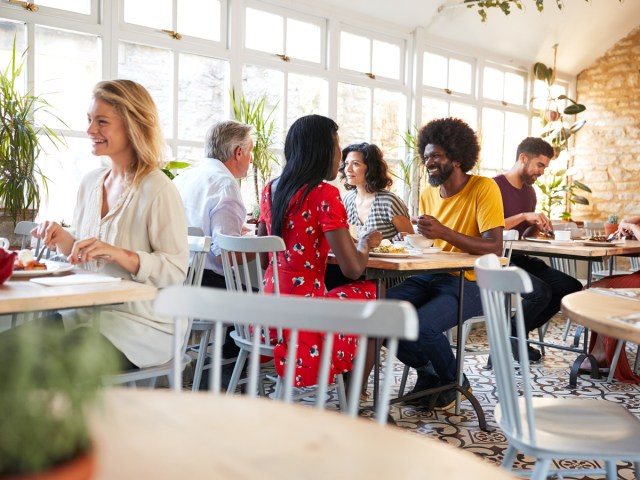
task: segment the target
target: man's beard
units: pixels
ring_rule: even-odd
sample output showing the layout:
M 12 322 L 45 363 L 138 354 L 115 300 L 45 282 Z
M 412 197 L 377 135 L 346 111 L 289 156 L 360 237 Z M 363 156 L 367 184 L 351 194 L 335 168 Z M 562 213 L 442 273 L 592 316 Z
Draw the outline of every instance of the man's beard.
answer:
M 448 163 L 443 167 L 439 167 L 439 173 L 436 175 L 429 175 L 428 180 L 429 184 L 434 187 L 438 187 L 444 183 L 449 179 L 453 172 L 454 168 L 452 164 Z

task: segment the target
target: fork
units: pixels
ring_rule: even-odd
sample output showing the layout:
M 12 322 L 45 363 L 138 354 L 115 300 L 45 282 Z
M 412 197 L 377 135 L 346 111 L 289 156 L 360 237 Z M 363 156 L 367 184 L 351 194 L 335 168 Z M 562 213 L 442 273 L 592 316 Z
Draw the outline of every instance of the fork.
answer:
M 47 248 L 43 245 L 40 250 L 35 260 L 36 262 L 40 262 L 41 258 L 42 259 L 44 252 L 46 249 Z

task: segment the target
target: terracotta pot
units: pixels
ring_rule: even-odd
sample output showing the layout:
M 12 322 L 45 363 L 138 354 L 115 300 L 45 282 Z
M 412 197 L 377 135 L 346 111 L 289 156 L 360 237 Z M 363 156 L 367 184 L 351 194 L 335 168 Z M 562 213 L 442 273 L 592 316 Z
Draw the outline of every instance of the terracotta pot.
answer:
M 76 457 L 69 461 L 53 468 L 47 471 L 31 474 L 10 476 L 6 477 L 0 477 L 0 480 L 89 480 L 94 476 L 96 464 L 94 450 L 90 450 L 84 454 Z
M 604 222 L 604 226 L 605 236 L 607 237 L 614 233 L 618 230 L 618 224 L 613 224 Z

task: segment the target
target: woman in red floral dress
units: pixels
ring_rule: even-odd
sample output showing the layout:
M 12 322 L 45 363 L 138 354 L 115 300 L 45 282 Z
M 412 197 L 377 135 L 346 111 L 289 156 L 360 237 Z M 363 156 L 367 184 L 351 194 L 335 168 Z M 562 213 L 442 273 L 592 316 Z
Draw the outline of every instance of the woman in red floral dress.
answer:
M 336 179 L 341 156 L 337 126 L 331 119 L 316 114 L 299 118 L 290 128 L 286 138 L 284 151 L 286 163 L 281 176 L 266 186 L 261 201 L 258 235 L 281 235 L 287 247 L 285 251 L 277 254 L 280 294 L 357 299 L 375 299 L 375 283 L 368 281 L 357 281 L 325 292 L 324 276 L 329 250 L 333 251 L 344 276 L 356 280 L 363 274 L 367 263 L 369 249 L 378 246 L 382 238 L 380 232 L 374 231 L 364 234 L 356 246 L 349 235 L 346 211 L 337 188 L 324 181 Z M 319 353 L 323 344 L 323 335 L 315 332 L 299 332 L 295 387 L 316 385 L 319 367 Z M 351 371 L 357 345 L 357 337 L 337 333 L 334 340 L 331 375 Z M 276 372 L 283 377 L 288 346 L 287 334 L 274 350 Z M 272 292 L 274 288 L 272 267 L 268 266 L 265 276 L 265 292 Z

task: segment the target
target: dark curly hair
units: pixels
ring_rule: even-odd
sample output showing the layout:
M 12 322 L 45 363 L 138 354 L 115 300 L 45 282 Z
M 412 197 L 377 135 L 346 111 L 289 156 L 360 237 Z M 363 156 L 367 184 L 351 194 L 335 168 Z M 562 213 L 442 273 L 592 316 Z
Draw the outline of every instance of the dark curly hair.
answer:
M 536 157 L 540 155 L 543 155 L 551 159 L 555 156 L 554 148 L 547 142 L 541 138 L 535 137 L 527 137 L 517 146 L 516 162 L 521 153 L 524 153 Z
M 348 191 L 357 188 L 347 183 L 344 171 L 346 158 L 350 152 L 360 152 L 367 169 L 365 175 L 365 190 L 370 193 L 386 190 L 392 185 L 393 181 L 388 172 L 388 166 L 386 162 L 383 158 L 383 153 L 375 144 L 363 143 L 358 144 L 352 144 L 343 149 L 342 154 L 342 159 L 339 167 L 340 179 L 344 180 L 344 186 Z
M 446 153 L 448 158 L 453 161 L 459 162 L 462 171 L 466 173 L 474 167 L 478 159 L 480 150 L 479 142 L 475 133 L 468 124 L 457 118 L 449 117 L 431 121 L 422 127 L 418 135 L 418 147 L 421 158 L 424 154 L 425 147 L 429 144 L 439 145 Z

